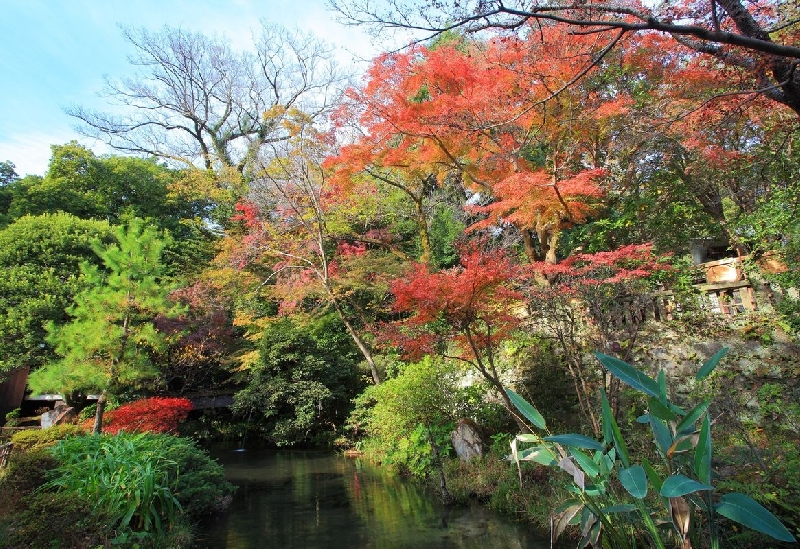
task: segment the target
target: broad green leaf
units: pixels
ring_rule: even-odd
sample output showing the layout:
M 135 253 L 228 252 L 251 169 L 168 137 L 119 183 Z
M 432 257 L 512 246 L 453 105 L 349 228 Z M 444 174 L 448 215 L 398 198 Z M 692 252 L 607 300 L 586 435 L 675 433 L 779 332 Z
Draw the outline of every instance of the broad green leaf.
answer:
M 660 392 L 658 384 L 655 380 L 623 361 L 614 357 L 600 353 L 596 353 L 596 356 L 604 366 L 614 375 L 622 381 L 633 388 L 659 399 Z
M 741 493 L 730 493 L 724 495 L 715 507 L 717 513 L 752 529 L 761 532 L 781 541 L 788 542 L 796 542 L 795 538 L 774 515 L 753 499 Z
M 602 513 L 606 514 L 617 513 L 627 513 L 632 512 L 637 510 L 637 507 L 633 504 L 622 504 L 608 507 L 601 509 Z
M 570 453 L 581 468 L 587 475 L 595 479 L 601 471 L 598 465 L 590 456 L 578 449 L 573 447 L 574 448 L 570 448 Z
M 541 441 L 541 437 L 537 435 L 533 434 L 519 434 L 515 437 L 517 441 L 521 442 L 536 443 Z
M 659 400 L 665 404 L 668 400 L 666 380 L 666 373 L 662 368 L 659 372 L 657 379 L 657 383 L 659 390 Z
M 642 499 L 646 496 L 648 489 L 646 472 L 641 465 L 635 465 L 619 471 L 619 479 L 624 488 L 634 497 L 638 499 Z
M 665 421 L 677 421 L 678 417 L 675 413 L 662 403 L 656 398 L 650 397 L 648 400 L 649 414 Z
M 523 415 L 527 419 L 536 427 L 540 429 L 546 429 L 546 423 L 542 415 L 529 403 L 519 395 L 510 389 L 506 388 L 505 390 L 512 403 Z
M 673 442 L 673 439 L 669 429 L 663 421 L 655 417 L 651 416 L 650 421 L 651 428 L 653 432 L 655 442 L 664 456 L 666 456 Z
M 707 484 L 711 484 L 711 468 L 712 446 L 710 427 L 710 421 L 707 413 L 703 420 L 697 445 L 695 452 L 694 461 L 695 472 L 700 481 Z
M 563 446 L 588 449 L 597 450 L 603 450 L 604 446 L 596 440 L 581 434 L 563 434 L 543 437 L 543 440 L 563 445 Z
M 602 398 L 603 428 L 604 432 L 608 429 L 615 447 L 619 455 L 620 460 L 624 467 L 628 467 L 630 463 L 627 447 L 612 412 L 605 392 L 603 390 Z
M 660 492 L 663 484 L 663 480 L 655 470 L 647 459 L 648 458 L 643 458 L 642 463 L 644 469 L 650 482 L 653 486 L 657 492 Z
M 667 498 L 681 496 L 699 491 L 710 490 L 714 490 L 713 486 L 703 484 L 680 474 L 669 476 L 663 483 L 659 494 Z
M 517 459 L 520 461 L 533 461 L 533 462 L 548 466 L 553 466 L 557 462 L 555 454 L 551 449 L 545 446 L 536 446 L 538 447 L 529 448 L 522 451 L 517 454 Z
M 695 376 L 697 381 L 701 381 L 711 373 L 716 367 L 720 361 L 728 352 L 730 348 L 723 347 L 704 364 L 698 371 Z
M 708 408 L 711 402 L 710 400 L 705 400 L 693 408 L 681 421 L 676 428 L 676 433 L 681 434 L 687 434 L 696 430 L 694 425 L 699 418 L 702 417 L 705 412 Z

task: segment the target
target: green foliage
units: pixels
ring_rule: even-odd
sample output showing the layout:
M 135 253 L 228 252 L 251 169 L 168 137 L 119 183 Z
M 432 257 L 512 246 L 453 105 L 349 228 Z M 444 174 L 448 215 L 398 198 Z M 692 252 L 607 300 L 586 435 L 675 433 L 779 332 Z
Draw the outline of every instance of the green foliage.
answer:
M 248 385 L 234 396 L 234 411 L 241 417 L 248 418 L 270 443 L 280 446 L 305 443 L 322 442 L 324 438 L 335 438 L 335 430 L 343 424 L 349 412 L 350 402 L 362 385 L 358 371 L 359 353 L 336 315 L 326 315 L 303 323 L 299 317 L 278 319 L 270 323 L 262 334 L 258 363 L 249 371 Z
M 113 238 L 108 222 L 82 220 L 70 215 L 61 213 L 36 217 L 26 216 L 0 231 L 0 374 L 24 366 L 35 368 L 55 358 L 52 347 L 46 345 L 46 325 L 50 322 L 60 327 L 70 319 L 65 310 L 71 303 L 75 295 L 85 288 L 87 282 L 81 274 L 79 266 L 83 261 L 100 262 L 92 249 L 92 242 L 98 239 L 106 243 Z
M 121 433 L 113 436 L 88 436 L 69 438 L 51 449 L 59 464 L 53 470 L 46 486 L 92 502 L 95 511 L 106 517 L 108 526 L 117 532 L 117 544 L 124 545 L 132 540 L 145 541 L 159 547 L 180 512 L 195 516 L 224 508 L 229 502 L 233 488 L 224 479 L 221 467 L 214 462 L 191 441 L 170 436 L 150 433 L 134 434 Z
M 168 471 L 173 484 L 173 493 L 185 514 L 191 517 L 197 517 L 225 510 L 230 503 L 235 487 L 225 479 L 223 468 L 192 440 L 181 437 L 162 435 L 153 439 L 151 452 L 159 452 L 176 465 Z
M 395 377 L 369 388 L 355 400 L 356 407 L 348 420 L 351 433 L 365 437 L 370 441 L 369 446 L 379 448 L 380 460 L 418 476 L 425 476 L 431 473 L 436 462 L 432 446 L 436 446 L 441 457 L 450 453 L 451 444 L 449 436 L 456 420 L 462 417 L 474 417 L 481 407 L 474 398 L 473 390 L 459 388 L 460 372 L 452 363 L 427 357 L 420 362 L 408 365 Z
M 440 268 L 449 268 L 458 264 L 459 254 L 455 244 L 464 232 L 466 225 L 459 217 L 457 208 L 463 207 L 461 204 L 438 204 L 429 223 L 429 234 L 433 264 Z
M 179 506 L 173 494 L 168 472 L 169 466 L 176 466 L 162 454 L 149 454 L 142 452 L 137 439 L 143 435 L 123 435 L 110 437 L 91 436 L 77 437 L 63 441 L 51 450 L 60 464 L 53 471 L 53 477 L 46 486 L 60 491 L 72 493 L 93 502 L 96 508 L 110 517 L 110 525 L 123 531 L 130 529 L 163 537 Z
M 5 469 L 0 472 L 0 494 L 8 495 L 8 499 L 2 502 L 6 505 L 10 505 L 38 488 L 46 482 L 50 470 L 57 465 L 57 461 L 51 455 L 48 447 L 40 446 L 36 448 L 30 447 L 26 449 L 22 447 L 15 447 L 10 455 Z M 3 511 L 7 512 L 9 510 L 4 508 Z
M 160 259 L 165 243 L 154 227 L 146 227 L 141 220 L 133 219 L 127 228 L 121 227 L 114 232 L 118 243 L 105 247 L 98 241 L 93 241 L 93 249 L 102 260 L 107 272 L 87 262 L 80 265 L 88 286 L 75 297 L 75 304 L 68 310 L 74 320 L 63 326 L 49 325 L 49 341 L 62 359 L 32 373 L 28 385 L 36 392 L 117 392 L 125 388 L 135 387 L 138 382 L 154 377 L 157 356 L 166 349 L 166 337 L 157 331 L 153 322 L 158 314 L 169 316 L 178 312 L 168 299 L 169 289 L 164 278 L 164 267 Z
M 719 547 L 723 517 L 782 541 L 794 541 L 792 534 L 765 508 L 750 497 L 740 493 L 727 493 L 717 500 L 713 499 L 711 425 L 708 409 L 710 402 L 705 400 L 688 411 L 669 401 L 664 372 L 654 379 L 620 360 L 598 353 L 599 360 L 612 375 L 648 397 L 649 412 L 638 419 L 640 423 L 649 424 L 664 468 L 659 472 L 645 456 L 636 464 L 636 454 L 630 453 L 604 393 L 603 398 L 603 438 L 601 443 L 578 434 L 542 436 L 534 433 L 517 435 L 511 445 L 515 462 L 531 461 L 560 469 L 571 477 L 565 486 L 574 495 L 554 513 L 552 534 L 555 538 L 577 520 L 582 525 L 580 546 L 595 546 L 634 547 L 643 535 L 648 536 L 648 546 L 664 548 L 670 543 L 682 547 L 686 538 L 695 546 L 701 539 L 708 540 L 713 548 Z M 512 391 L 506 390 L 519 410 L 541 430 L 547 431 L 537 410 Z M 728 350 L 723 348 L 701 367 L 695 377 L 699 383 L 710 375 Z M 655 527 L 659 521 L 665 521 L 673 527 L 668 533 Z M 522 450 L 519 444 L 534 444 Z M 657 497 L 647 497 L 651 488 Z
M 14 445 L 15 451 L 25 452 L 35 448 L 46 447 L 51 446 L 57 442 L 72 436 L 81 435 L 85 433 L 84 429 L 77 425 L 64 424 L 60 425 L 55 425 L 46 429 L 37 429 L 23 430 L 16 433 L 12 436 L 11 441 Z
M 23 503 L 6 522 L 8 536 L 3 546 L 16 549 L 39 549 L 43 548 L 62 549 L 94 549 L 108 546 L 111 542 L 112 532 L 108 529 L 107 518 L 93 506 L 90 500 L 71 493 L 56 493 L 44 491 L 27 494 Z

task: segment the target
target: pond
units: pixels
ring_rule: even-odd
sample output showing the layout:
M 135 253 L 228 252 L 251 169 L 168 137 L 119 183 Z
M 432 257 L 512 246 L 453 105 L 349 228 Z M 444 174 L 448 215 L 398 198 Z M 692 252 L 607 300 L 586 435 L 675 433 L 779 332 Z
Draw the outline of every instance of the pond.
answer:
M 378 467 L 327 452 L 249 450 L 244 452 L 212 451 L 212 455 L 222 463 L 230 481 L 239 486 L 230 510 L 221 516 L 207 520 L 199 532 L 197 547 L 211 549 L 254 549 L 268 546 L 281 549 L 300 548 L 309 549 L 366 548 L 509 549 L 522 548 L 545 549 L 550 544 L 531 528 L 496 515 L 482 506 L 446 507 L 439 504 L 433 496 L 412 483 L 403 480 Z

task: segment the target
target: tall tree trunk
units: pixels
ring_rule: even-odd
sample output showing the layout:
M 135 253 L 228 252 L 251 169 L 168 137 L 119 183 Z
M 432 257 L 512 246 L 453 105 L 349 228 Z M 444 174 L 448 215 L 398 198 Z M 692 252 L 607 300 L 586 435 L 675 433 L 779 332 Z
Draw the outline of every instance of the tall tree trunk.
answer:
M 348 320 L 337 299 L 332 297 L 332 301 L 335 308 L 348 333 L 351 337 L 361 352 L 370 368 L 373 383 L 377 385 L 381 383 L 381 379 L 372 355 L 371 351 L 366 343 Z

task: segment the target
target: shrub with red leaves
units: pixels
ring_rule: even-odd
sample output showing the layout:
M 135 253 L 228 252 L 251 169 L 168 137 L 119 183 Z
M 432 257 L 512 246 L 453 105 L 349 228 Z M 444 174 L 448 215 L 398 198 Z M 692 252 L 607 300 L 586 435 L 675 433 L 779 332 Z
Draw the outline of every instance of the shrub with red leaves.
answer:
M 185 398 L 171 398 L 154 397 L 139 400 L 125 404 L 114 410 L 107 413 L 108 421 L 103 428 L 104 432 L 114 434 L 122 430 L 129 432 L 141 432 L 145 431 L 163 433 L 176 433 L 178 426 L 188 415 L 192 408 L 192 402 Z

